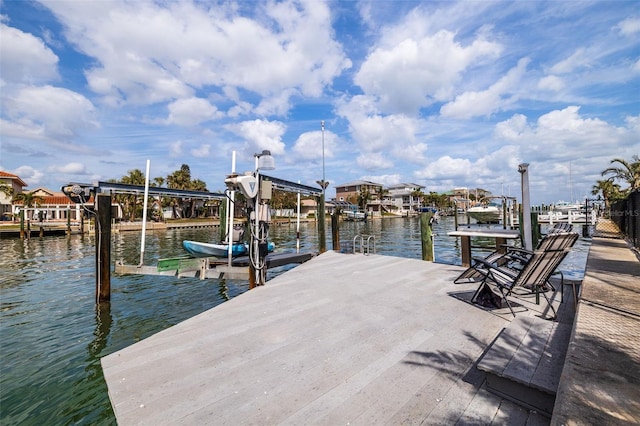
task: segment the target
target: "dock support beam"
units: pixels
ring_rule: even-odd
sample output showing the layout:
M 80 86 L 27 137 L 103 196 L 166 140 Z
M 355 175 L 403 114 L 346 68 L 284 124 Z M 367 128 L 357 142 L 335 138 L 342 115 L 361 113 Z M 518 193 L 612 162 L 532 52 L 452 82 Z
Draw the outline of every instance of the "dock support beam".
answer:
M 20 239 L 24 239 L 25 237 L 25 219 L 24 210 L 21 209 L 19 214 L 20 216 Z
M 335 252 L 340 252 L 340 248 L 339 225 L 339 215 L 336 209 L 331 216 L 332 239 L 332 247 Z
M 319 246 L 319 252 L 323 254 L 326 250 L 326 230 L 325 205 L 324 192 L 319 196 L 318 211 L 318 224 Z
M 420 221 L 422 248 L 422 259 L 426 261 L 434 261 L 434 255 L 433 236 L 432 231 L 433 213 L 431 212 L 420 213 Z
M 111 195 L 102 194 L 98 194 L 96 198 L 97 202 L 97 222 L 96 233 L 97 237 L 96 248 L 96 303 L 106 302 L 110 301 L 110 274 L 111 222 Z

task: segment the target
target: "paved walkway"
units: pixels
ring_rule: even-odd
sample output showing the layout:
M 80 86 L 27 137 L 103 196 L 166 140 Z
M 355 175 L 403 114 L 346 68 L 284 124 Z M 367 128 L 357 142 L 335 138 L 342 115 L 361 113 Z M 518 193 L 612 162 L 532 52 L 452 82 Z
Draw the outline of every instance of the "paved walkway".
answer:
M 619 238 L 594 237 L 590 250 L 573 332 L 559 385 L 551 425 L 581 425 L 640 424 L 640 262 L 626 242 Z

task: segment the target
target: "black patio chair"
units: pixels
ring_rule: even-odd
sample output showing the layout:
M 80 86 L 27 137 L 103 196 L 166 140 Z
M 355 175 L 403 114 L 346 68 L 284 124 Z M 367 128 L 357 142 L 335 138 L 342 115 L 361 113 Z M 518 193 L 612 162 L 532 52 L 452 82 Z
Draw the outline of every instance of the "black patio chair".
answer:
M 550 276 L 554 273 L 557 268 L 568 253 L 568 249 L 563 249 L 559 250 L 535 250 L 521 270 L 515 272 L 509 268 L 504 268 L 488 263 L 483 264 L 486 272 L 478 288 L 470 301 L 475 302 L 478 295 L 485 286 L 496 287 L 515 318 L 515 313 L 507 297 L 511 295 L 522 296 L 526 294 L 534 294 L 538 300 L 540 294 L 542 294 L 553 314 L 552 320 L 556 318 L 557 314 L 550 300 L 545 293 L 545 288 Z
M 455 284 L 477 282 L 483 279 L 486 274 L 486 264 L 512 269 L 512 273 L 517 273 L 529 259 L 533 253 L 533 251 L 511 246 L 507 246 L 493 252 L 484 258 L 474 257 L 472 265 L 460 274 L 454 281 Z M 569 232 L 553 232 L 548 234 L 540 240 L 535 250 L 557 250 L 572 248 L 579 236 L 577 233 Z

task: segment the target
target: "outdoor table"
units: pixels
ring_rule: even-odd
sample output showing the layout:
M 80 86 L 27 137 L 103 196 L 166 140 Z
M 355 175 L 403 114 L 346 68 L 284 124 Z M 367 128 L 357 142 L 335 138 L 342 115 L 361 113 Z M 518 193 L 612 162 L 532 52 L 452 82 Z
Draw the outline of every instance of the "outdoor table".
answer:
M 449 236 L 461 237 L 461 241 L 462 245 L 461 249 L 462 265 L 464 267 L 471 267 L 471 237 L 478 237 L 495 238 L 496 242 L 496 246 L 498 250 L 501 250 L 503 245 L 505 245 L 508 239 L 515 239 L 520 237 L 519 231 L 515 230 L 485 229 L 486 230 L 476 229 L 464 229 L 460 230 L 454 231 L 448 233 Z

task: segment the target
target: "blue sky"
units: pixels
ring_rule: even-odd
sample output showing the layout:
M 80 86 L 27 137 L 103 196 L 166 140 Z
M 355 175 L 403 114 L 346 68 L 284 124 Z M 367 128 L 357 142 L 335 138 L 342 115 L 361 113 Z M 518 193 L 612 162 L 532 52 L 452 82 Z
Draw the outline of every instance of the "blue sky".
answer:
M 310 185 L 322 178 L 323 151 L 320 121 L 324 120 L 324 162 L 328 196 L 335 196 L 335 185 L 363 179 L 383 184 L 412 183 L 423 185 L 425 192 L 450 190 L 455 187 L 484 188 L 496 194 L 520 195 L 519 163 L 529 163 L 530 190 L 533 204 L 584 198 L 613 157 L 629 159 L 640 152 L 640 7 L 638 1 L 444 1 L 440 2 L 386 1 L 215 2 L 207 1 L 2 1 L 0 29 L 1 90 L 0 169 L 19 175 L 33 189 L 42 186 L 57 190 L 66 183 L 119 179 L 135 168 L 144 171 L 147 159 L 151 160 L 151 176 L 166 176 L 186 163 L 194 177 L 205 181 L 210 191 L 224 190 L 224 178 L 231 170 L 232 150 L 237 152 L 237 172 L 253 170 L 254 154 L 268 148 L 276 159 L 273 176 Z

